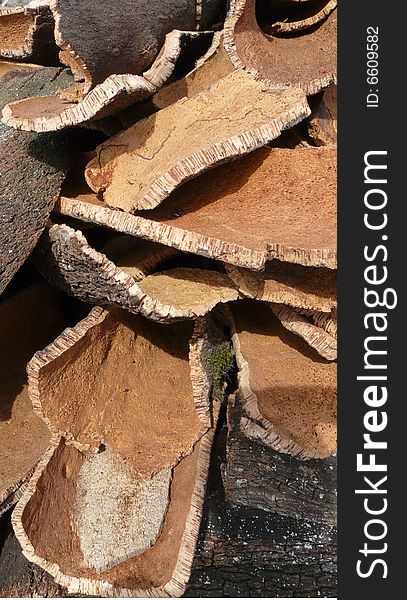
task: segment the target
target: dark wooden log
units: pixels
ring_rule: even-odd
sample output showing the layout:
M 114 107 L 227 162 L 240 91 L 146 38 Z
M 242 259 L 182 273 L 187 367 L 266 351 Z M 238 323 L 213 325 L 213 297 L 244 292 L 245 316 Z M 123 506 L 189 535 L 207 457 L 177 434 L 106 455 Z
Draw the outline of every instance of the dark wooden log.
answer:
M 330 525 L 336 525 L 336 478 L 337 472 L 335 455 L 324 459 L 299 460 L 290 455 L 278 452 L 245 436 L 241 428 L 241 419 L 243 415 L 240 400 L 237 398 L 229 402 L 228 416 L 227 459 L 223 475 L 226 498 L 231 504 L 250 507 L 299 519 L 304 519 Z
M 48 219 L 50 213 L 60 193 L 60 187 L 70 165 L 70 158 L 72 151 L 65 134 L 52 134 L 40 135 L 15 131 L 0 123 L 0 294 L 14 274 L 24 262 L 34 247 Z M 14 72 L 10 72 L 1 79 L 0 88 L 0 108 L 10 101 L 34 95 L 41 95 L 54 91 L 66 83 L 67 72 L 59 68 L 48 68 Z

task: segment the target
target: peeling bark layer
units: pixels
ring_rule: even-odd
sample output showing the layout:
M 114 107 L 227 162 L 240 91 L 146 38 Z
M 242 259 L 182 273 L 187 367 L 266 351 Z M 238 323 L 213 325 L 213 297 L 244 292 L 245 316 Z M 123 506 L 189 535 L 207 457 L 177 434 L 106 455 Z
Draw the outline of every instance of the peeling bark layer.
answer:
M 195 0 L 168 0 L 164 3 L 159 0 L 122 0 L 119 5 L 116 0 L 105 0 L 102 5 L 91 0 L 83 0 L 79 3 L 74 0 L 57 0 L 52 6 L 56 24 L 55 36 L 61 50 L 60 59 L 71 68 L 78 79 L 84 79 L 84 83 L 82 93 L 86 93 L 94 86 L 101 83 L 112 74 L 128 74 L 138 75 L 147 69 L 155 59 L 163 45 L 166 34 L 175 29 L 187 31 L 209 28 L 222 10 L 223 0 L 204 0 L 197 5 Z
M 182 319 L 193 319 L 205 315 L 218 304 L 238 299 L 239 294 L 226 275 L 215 271 L 193 268 L 179 268 L 147 275 L 159 267 L 160 263 L 173 254 L 172 249 L 149 242 L 140 241 L 139 247 L 129 255 L 122 255 L 117 263 L 112 262 L 103 254 L 93 249 L 80 231 L 75 231 L 65 225 L 53 225 L 44 235 L 35 253 L 34 261 L 40 271 L 48 281 L 58 286 L 70 295 L 86 302 L 105 305 L 115 305 L 134 313 L 139 313 L 148 318 L 162 322 L 169 322 Z M 142 251 L 143 242 L 146 249 Z
M 23 100 L 10 102 L 3 110 L 3 122 L 17 129 L 42 132 L 58 130 L 88 122 L 99 121 L 125 108 L 150 96 L 158 90 L 168 79 L 172 73 L 185 39 L 201 36 L 212 35 L 207 33 L 185 32 L 174 30 L 166 36 L 162 50 L 149 69 L 139 75 L 127 74 L 112 74 L 89 91 L 84 97 L 79 99 L 66 96 L 66 92 L 60 89 L 53 95 L 44 95 L 38 98 L 33 97 Z
M 212 170 L 180 187 L 160 206 L 137 217 L 110 209 L 90 194 L 61 198 L 57 208 L 62 214 L 106 226 L 121 232 L 151 240 L 182 250 L 254 270 L 263 270 L 266 262 L 273 259 L 315 267 L 336 268 L 336 153 L 334 148 L 319 148 L 273 149 L 263 148 L 247 156 Z M 304 164 L 309 175 L 305 182 L 302 176 Z
M 52 574 L 56 582 L 67 587 L 70 594 L 86 594 L 98 596 L 138 596 L 145 597 L 181 596 L 188 581 L 198 535 L 214 430 L 210 429 L 196 445 L 192 453 L 180 461 L 173 471 L 169 504 L 162 531 L 157 541 L 150 549 L 124 561 L 102 573 L 98 573 L 84 565 L 78 537 L 71 527 L 70 517 L 75 499 L 78 473 L 85 458 L 76 449 L 61 442 L 43 458 L 27 490 L 13 514 L 13 525 L 26 557 Z M 61 539 L 69 540 L 68 544 L 61 544 Z
M 235 67 L 245 69 L 254 76 L 268 82 L 272 85 L 285 85 L 299 87 L 309 96 L 323 89 L 336 80 L 337 15 L 335 10 L 323 21 L 310 29 L 306 29 L 303 34 L 285 37 L 265 34 L 260 28 L 256 19 L 256 0 L 232 0 L 225 24 L 225 47 Z
M 309 109 L 304 95 L 298 90 L 270 91 L 240 70 L 225 77 L 203 92 L 191 98 L 185 98 L 140 122 L 98 147 L 96 156 L 86 168 L 85 175 L 89 185 L 108 205 L 132 212 L 154 208 L 185 181 L 217 165 L 247 153 L 278 137 L 282 130 L 294 125 L 307 116 Z
M 331 269 L 308 267 L 286 263 L 275 260 L 267 263 L 264 271 L 259 273 L 226 264 L 226 272 L 242 294 L 247 297 L 269 302 L 284 304 L 297 308 L 328 313 L 336 306 L 336 271 Z
M 0 294 L 14 274 L 24 262 L 36 244 L 59 195 L 62 182 L 70 165 L 71 145 L 65 136 L 59 134 L 41 136 L 17 132 L 0 123 L 0 208 L 2 217 L 0 227 Z M 61 69 L 35 69 L 29 75 L 23 71 L 10 73 L 2 78 L 0 89 L 0 107 L 13 98 L 25 97 L 57 89 L 66 76 Z
M 336 452 L 336 365 L 325 361 L 300 337 L 284 329 L 273 313 L 271 307 L 264 303 L 245 300 L 228 305 L 233 316 L 232 326 L 232 339 L 238 367 L 239 392 L 247 418 L 241 429 L 251 438 L 263 442 L 275 450 L 289 454 L 301 459 L 325 458 Z

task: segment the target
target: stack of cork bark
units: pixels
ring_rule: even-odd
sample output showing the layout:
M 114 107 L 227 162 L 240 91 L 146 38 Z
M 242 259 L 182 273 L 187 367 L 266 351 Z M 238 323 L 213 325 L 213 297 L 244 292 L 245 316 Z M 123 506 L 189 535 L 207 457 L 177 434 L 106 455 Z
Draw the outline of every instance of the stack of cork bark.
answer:
M 335 596 L 336 449 L 336 0 L 104 0 L 34 0 L 2 3 L 0 10 L 0 351 L 0 533 L 0 596 L 77 594 L 102 597 L 255 596 Z

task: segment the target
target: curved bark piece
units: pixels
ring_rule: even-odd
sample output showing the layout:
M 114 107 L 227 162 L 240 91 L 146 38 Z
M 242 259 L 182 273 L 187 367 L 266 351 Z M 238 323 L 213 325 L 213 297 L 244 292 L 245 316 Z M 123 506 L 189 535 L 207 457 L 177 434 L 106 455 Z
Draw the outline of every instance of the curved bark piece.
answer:
M 50 435 L 42 420 L 33 412 L 27 389 L 26 365 L 34 353 L 48 343 L 63 330 L 66 324 L 63 314 L 59 292 L 46 285 L 40 285 L 26 290 L 0 303 L 0 440 L 0 515 L 16 502 L 21 494 L 23 484 L 31 474 L 37 462 L 43 455 L 48 446 Z
M 184 38 L 193 36 L 202 35 L 195 32 L 184 32 L 175 30 L 167 34 L 162 50 L 150 68 L 141 75 L 127 74 L 112 74 L 89 91 L 86 96 L 77 101 L 65 97 L 60 89 L 56 94 L 12 102 L 3 109 L 3 122 L 10 126 L 20 130 L 43 132 L 57 130 L 104 118 L 150 96 L 160 88 L 171 75 L 180 53 Z
M 25 493 L 12 515 L 14 530 L 27 558 L 51 574 L 58 583 L 67 588 L 71 595 L 82 594 L 103 597 L 180 597 L 185 591 L 191 571 L 200 525 L 211 450 L 218 410 L 215 405 L 213 425 L 196 444 L 191 454 L 183 458 L 172 471 L 170 490 L 170 499 L 160 535 L 151 548 L 116 565 L 101 573 L 85 565 L 78 535 L 72 526 L 72 518 L 78 493 L 78 476 L 87 456 L 56 438 L 55 444 L 41 461 Z M 103 504 L 99 497 L 93 508 L 104 515 Z
M 223 0 L 203 0 L 197 4 L 194 0 L 169 0 L 164 3 L 159 0 L 122 0 L 119 5 L 116 0 L 106 0 L 102 3 L 96 3 L 92 0 L 53 0 L 51 6 L 55 19 L 55 35 L 57 43 L 61 49 L 60 60 L 71 68 L 77 80 L 84 80 L 80 87 L 79 95 L 84 95 L 113 74 L 126 74 L 139 75 L 147 69 L 157 57 L 164 43 L 165 36 L 174 29 L 188 31 L 209 28 L 223 8 Z
M 109 209 L 94 196 L 88 194 L 60 199 L 57 208 L 62 214 L 109 227 L 118 231 L 164 244 L 186 252 L 190 252 L 253 270 L 263 270 L 267 261 L 274 259 L 313 267 L 336 268 L 336 152 L 334 148 L 318 148 L 275 149 L 263 148 L 240 159 L 217 168 L 185 184 L 173 193 L 166 203 L 145 214 L 147 218 Z M 302 178 L 306 167 L 307 179 Z
M 98 147 L 96 156 L 88 165 L 84 173 L 88 184 L 108 205 L 131 212 L 154 208 L 182 183 L 215 166 L 239 157 L 277 138 L 283 130 L 296 124 L 309 114 L 309 108 L 305 97 L 301 91 L 291 89 L 275 91 L 266 90 L 263 84 L 254 80 L 242 71 L 236 71 L 222 79 L 203 92 L 191 98 L 185 98 L 136 124 Z
M 332 269 L 309 267 L 282 262 L 275 260 L 267 263 L 263 272 L 259 273 L 229 265 L 225 265 L 227 274 L 243 295 L 254 299 L 288 305 L 294 308 L 299 308 L 312 313 L 316 311 L 323 313 L 329 313 L 337 305 L 336 282 L 336 271 Z
M 201 269 L 179 268 L 145 276 L 172 254 L 167 248 L 147 242 L 143 242 L 147 247 L 145 251 L 137 250 L 129 256 L 123 255 L 119 262 L 126 263 L 124 269 L 111 261 L 103 254 L 90 247 L 82 233 L 64 225 L 54 225 L 44 234 L 41 245 L 36 249 L 35 260 L 38 269 L 50 282 L 59 286 L 67 293 L 84 301 L 106 305 L 114 304 L 131 312 L 140 314 L 156 321 L 167 322 L 182 319 L 193 319 L 206 314 L 218 304 L 234 300 L 239 297 L 239 293 L 230 283 L 228 277 L 218 272 Z M 157 255 L 148 255 L 148 249 L 155 251 Z
M 320 24 L 310 30 L 306 30 L 303 35 L 291 37 L 279 37 L 265 34 L 260 28 L 256 19 L 256 0 L 231 0 L 230 6 L 224 29 L 224 44 L 232 62 L 236 68 L 243 68 L 256 77 L 269 82 L 272 85 L 287 85 L 301 88 L 308 95 L 312 95 L 336 81 L 337 15 L 335 10 Z
M 0 294 L 34 248 L 60 193 L 61 186 L 70 165 L 72 149 L 68 139 L 60 134 L 40 136 L 33 134 L 23 134 L 6 127 L 0 123 L 0 211 L 1 215 L 0 228 Z M 0 107 L 17 95 L 24 97 L 56 89 L 65 78 L 60 69 L 35 69 L 29 73 L 16 71 L 5 75 L 0 81 Z
M 313 112 L 308 123 L 308 132 L 315 144 L 319 146 L 329 145 L 337 143 L 337 86 L 332 84 L 324 92 L 317 107 Z
M 281 304 L 274 304 L 273 302 L 272 307 L 273 312 L 278 318 L 285 328 L 301 337 L 324 358 L 329 361 L 333 361 L 337 360 L 337 340 L 323 329 L 311 323 L 305 318 L 289 307 Z
M 54 20 L 49 5 L 49 0 L 33 0 L 22 7 L 10 7 L 0 8 L 0 57 L 18 60 L 33 60 L 45 65 L 57 64 L 58 58 L 58 50 L 54 38 Z
M 238 368 L 239 393 L 242 399 L 247 419 L 242 422 L 243 430 L 248 437 L 262 442 L 274 449 L 294 456 L 300 459 L 326 458 L 336 451 L 336 364 L 323 361 L 301 338 L 285 330 L 266 303 L 245 300 L 228 305 L 233 315 L 232 330 L 232 340 L 235 351 Z
M 152 102 L 156 109 L 160 110 L 169 106 L 179 100 L 185 97 L 190 98 L 204 91 L 219 80 L 228 75 L 235 69 L 225 50 L 223 44 L 221 31 L 214 34 L 213 42 L 208 50 L 197 62 L 194 69 L 183 78 L 161 88 L 152 98 Z
M 271 32 L 273 34 L 284 33 L 282 34 L 292 33 L 296 33 L 307 29 L 319 23 L 324 19 L 331 14 L 333 10 L 337 7 L 337 0 L 328 0 L 326 4 L 315 14 L 309 17 L 300 20 L 294 21 L 277 22 L 272 25 Z
M 36 353 L 28 365 L 29 393 L 35 410 L 44 420 L 53 434 L 63 435 L 69 444 L 83 451 L 97 451 L 102 443 L 125 461 L 128 468 L 141 478 L 175 466 L 183 456 L 187 456 L 211 423 L 209 400 L 213 377 L 206 367 L 205 357 L 212 339 L 213 345 L 220 344 L 218 331 L 207 321 L 195 323 L 195 332 L 192 324 L 188 322 L 171 325 L 161 325 L 116 309 L 107 312 L 96 306 L 90 315 L 73 328 L 64 331 L 58 339 L 42 351 Z

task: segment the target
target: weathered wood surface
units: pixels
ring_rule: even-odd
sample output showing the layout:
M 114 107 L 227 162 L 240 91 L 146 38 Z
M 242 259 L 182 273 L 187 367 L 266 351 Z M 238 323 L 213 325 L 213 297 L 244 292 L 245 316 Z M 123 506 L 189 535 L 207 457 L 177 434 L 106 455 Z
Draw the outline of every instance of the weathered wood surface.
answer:
M 241 429 L 241 420 L 244 416 L 239 398 L 229 401 L 228 412 L 227 459 L 223 475 L 226 499 L 233 505 L 245 506 L 298 519 L 303 519 L 336 526 L 336 477 L 337 473 L 335 456 L 324 459 L 313 459 L 306 461 L 301 461 L 289 455 L 278 452 L 261 443 L 249 439 Z
M 220 472 L 225 469 L 225 453 L 226 427 L 218 432 L 213 455 L 206 499 L 198 544 L 186 597 L 326 597 L 336 597 L 336 529 L 330 526 L 264 512 L 246 507 L 234 507 L 225 501 Z M 2 534 L 2 547 L 0 551 L 0 597 L 38 596 L 43 597 L 67 597 L 66 590 L 55 585 L 49 575 L 25 560 L 14 537 L 10 532 L 9 515 L 0 522 L 0 535 Z
M 18 132 L 0 123 L 0 210 L 1 214 L 0 231 L 0 294 L 14 274 L 24 262 L 34 247 L 46 223 L 60 192 L 60 187 L 70 165 L 71 145 L 64 134 L 37 135 Z M 8 73 L 0 80 L 0 108 L 10 100 L 53 91 L 61 86 L 67 74 L 60 68 L 36 69 L 28 73 L 21 71 Z

